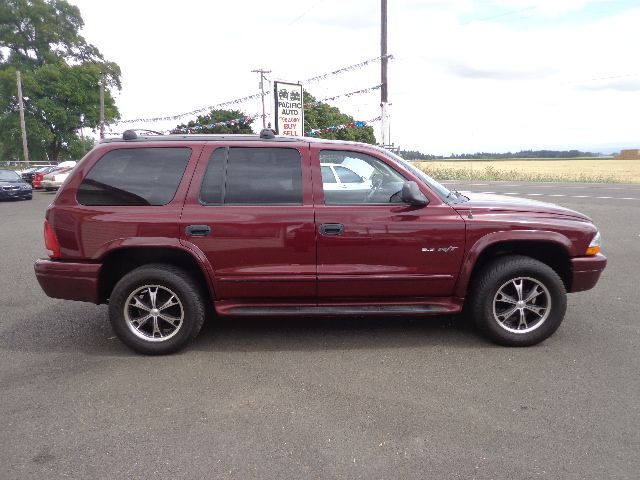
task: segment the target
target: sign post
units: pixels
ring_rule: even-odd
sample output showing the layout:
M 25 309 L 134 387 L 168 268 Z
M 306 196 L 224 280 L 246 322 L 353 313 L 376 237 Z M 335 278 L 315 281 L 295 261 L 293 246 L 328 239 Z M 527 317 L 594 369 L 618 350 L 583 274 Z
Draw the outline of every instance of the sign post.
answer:
M 278 135 L 297 136 L 304 137 L 304 118 L 303 89 L 301 84 L 295 84 L 275 81 L 274 84 L 274 92 L 276 109 L 275 120 L 275 130 Z

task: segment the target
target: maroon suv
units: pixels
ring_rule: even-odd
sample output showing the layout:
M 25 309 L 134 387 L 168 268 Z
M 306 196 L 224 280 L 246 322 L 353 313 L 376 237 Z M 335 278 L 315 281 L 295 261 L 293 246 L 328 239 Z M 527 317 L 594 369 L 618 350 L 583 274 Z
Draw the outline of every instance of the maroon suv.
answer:
M 126 345 L 141 353 L 156 354 L 175 352 L 197 336 L 209 306 L 219 315 L 422 315 L 459 313 L 463 308 L 489 338 L 506 346 L 534 345 L 550 336 L 559 326 L 566 311 L 566 293 L 592 289 L 607 263 L 600 253 L 600 234 L 588 216 L 561 207 L 529 200 L 450 191 L 406 161 L 385 150 L 370 145 L 305 138 L 277 137 L 265 130 L 260 136 L 180 135 L 142 137 L 129 130 L 121 139 L 103 141 L 77 165 L 46 212 L 44 235 L 50 258 L 36 261 L 35 270 L 40 285 L 50 297 L 108 304 L 113 330 Z

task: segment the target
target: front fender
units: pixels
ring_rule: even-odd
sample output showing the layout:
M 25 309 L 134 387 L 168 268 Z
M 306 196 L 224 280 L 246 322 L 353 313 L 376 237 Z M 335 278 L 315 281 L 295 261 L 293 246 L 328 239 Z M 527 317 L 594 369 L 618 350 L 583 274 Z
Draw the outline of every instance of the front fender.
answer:
M 549 243 L 557 245 L 563 248 L 569 257 L 571 251 L 572 243 L 570 239 L 564 235 L 560 233 L 552 231 L 536 230 L 511 230 L 494 232 L 484 235 L 469 247 L 465 255 L 454 294 L 459 297 L 465 297 L 469 286 L 470 279 L 478 260 L 483 252 L 488 248 L 498 244 L 507 242 L 530 241 Z

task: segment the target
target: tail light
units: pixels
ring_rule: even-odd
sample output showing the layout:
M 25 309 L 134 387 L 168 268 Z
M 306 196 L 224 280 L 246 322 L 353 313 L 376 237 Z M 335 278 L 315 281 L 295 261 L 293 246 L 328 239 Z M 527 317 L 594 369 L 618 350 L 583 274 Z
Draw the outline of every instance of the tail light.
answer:
M 57 238 L 53 229 L 47 220 L 45 220 L 44 225 L 44 234 L 45 246 L 48 251 L 49 249 L 49 257 L 52 259 L 56 259 L 60 257 L 60 246 Z

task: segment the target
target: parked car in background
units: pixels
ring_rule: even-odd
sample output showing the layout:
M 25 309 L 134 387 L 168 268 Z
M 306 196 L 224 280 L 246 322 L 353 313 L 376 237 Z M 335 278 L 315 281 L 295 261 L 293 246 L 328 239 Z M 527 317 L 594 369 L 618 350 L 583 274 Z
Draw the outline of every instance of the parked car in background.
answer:
M 59 164 L 43 176 L 37 183 L 37 188 L 43 188 L 50 191 L 58 189 L 66 179 L 71 171 L 77 163 L 76 161 L 66 161 Z
M 371 188 L 371 181 L 366 179 L 350 169 L 342 165 L 327 163 L 321 163 L 321 170 L 323 185 L 325 190 L 362 190 L 369 191 Z
M 25 182 L 17 172 L 10 170 L 0 170 L 0 200 L 13 199 L 24 199 L 28 200 L 32 199 L 32 186 Z
M 48 191 L 55 190 L 59 188 L 69 175 L 73 167 L 60 167 L 56 169 L 45 175 L 44 175 L 40 183 L 40 187 Z
M 31 174 L 40 168 L 41 167 L 35 166 L 29 168 L 21 170 L 16 170 L 16 174 L 17 172 L 22 178 L 26 180 L 26 175 Z
M 21 175 L 22 179 L 33 186 L 33 179 L 37 173 L 43 173 L 43 175 L 48 173 L 58 166 L 54 165 L 44 165 L 42 166 L 37 166 L 22 172 Z
M 38 190 L 42 188 L 41 183 L 45 174 L 49 173 L 50 172 L 43 173 L 45 172 L 36 172 L 33 177 L 32 182 L 32 186 L 34 190 Z

